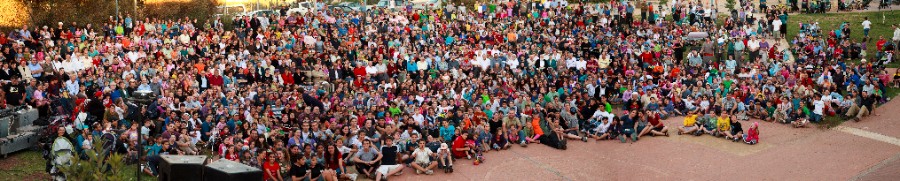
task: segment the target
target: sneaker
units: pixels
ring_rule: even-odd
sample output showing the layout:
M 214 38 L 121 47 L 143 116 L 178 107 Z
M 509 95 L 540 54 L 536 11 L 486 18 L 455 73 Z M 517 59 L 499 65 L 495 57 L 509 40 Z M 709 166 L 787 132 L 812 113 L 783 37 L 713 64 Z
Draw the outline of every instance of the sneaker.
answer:
M 347 174 L 347 178 L 348 176 L 350 180 L 355 181 L 357 180 L 357 174 Z
M 585 142 L 587 142 L 587 137 L 585 136 L 586 137 L 582 137 L 582 141 Z
M 638 137 L 634 136 L 632 136 L 632 141 L 634 142 L 638 141 Z
M 423 173 L 422 172 L 421 170 L 416 170 L 416 174 L 418 175 Z
M 453 173 L 454 171 L 453 166 L 452 168 L 452 164 L 449 168 L 450 173 Z
M 433 170 L 428 170 L 424 173 L 427 175 L 431 175 L 434 174 Z
M 625 143 L 626 141 L 625 137 L 623 136 L 618 137 L 620 138 L 621 143 Z
M 468 155 L 466 156 L 467 160 L 471 160 L 472 159 L 471 155 Z
M 404 173 L 401 169 L 401 171 L 393 175 L 395 176 L 399 176 L 403 174 Z

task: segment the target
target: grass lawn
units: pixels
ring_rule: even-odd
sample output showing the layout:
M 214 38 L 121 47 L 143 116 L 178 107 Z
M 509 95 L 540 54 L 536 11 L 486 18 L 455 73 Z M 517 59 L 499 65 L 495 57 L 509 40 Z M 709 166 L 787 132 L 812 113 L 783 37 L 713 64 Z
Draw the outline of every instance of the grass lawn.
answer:
M 863 28 L 861 24 L 867 16 L 872 23 L 870 33 L 871 41 L 867 42 L 868 53 L 868 58 L 873 58 L 875 54 L 875 44 L 878 40 L 878 36 L 882 36 L 889 42 L 893 35 L 893 31 L 890 25 L 900 23 L 900 10 L 894 11 L 884 11 L 884 25 L 882 22 L 882 12 L 839 13 L 813 14 L 801 14 L 791 15 L 788 17 L 787 28 L 788 36 L 795 35 L 798 31 L 800 22 L 818 22 L 824 34 L 834 29 L 838 29 L 843 22 L 848 22 L 851 26 L 851 38 L 857 42 L 862 40 L 864 36 Z M 888 65 L 888 67 L 900 67 L 900 62 L 895 61 Z M 860 60 L 852 60 L 857 62 Z
M 0 181 L 37 180 L 45 180 L 49 179 L 49 175 L 45 173 L 45 161 L 42 157 L 41 152 L 28 150 L 29 151 L 24 151 L 10 154 L 7 158 L 0 159 Z

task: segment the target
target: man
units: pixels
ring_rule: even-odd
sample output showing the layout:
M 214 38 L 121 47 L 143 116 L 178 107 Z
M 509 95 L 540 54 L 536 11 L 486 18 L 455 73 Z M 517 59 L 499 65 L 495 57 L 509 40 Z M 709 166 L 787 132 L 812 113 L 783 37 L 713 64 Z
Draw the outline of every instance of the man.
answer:
M 893 37 L 892 38 L 895 49 L 896 49 L 897 45 L 900 44 L 900 26 L 899 28 L 897 24 L 893 25 L 892 24 L 892 29 L 894 29 L 893 33 Z
M 412 155 L 414 159 L 413 164 L 409 164 L 415 169 L 417 174 L 426 173 L 424 174 L 430 175 L 434 173 L 432 169 L 437 166 L 437 162 L 430 160 L 431 156 L 435 156 L 437 155 L 425 146 L 426 142 L 425 140 L 417 140 L 418 148 L 413 151 Z
M 862 91 L 862 96 L 860 96 L 860 105 L 852 105 L 844 116 L 851 117 L 854 121 L 859 122 L 861 118 L 868 115 L 873 114 L 874 110 L 875 98 L 866 91 Z
M 861 23 L 863 27 L 864 32 L 864 36 L 868 38 L 869 36 L 869 32 L 871 28 L 871 24 L 872 24 L 868 19 L 868 17 L 864 17 L 864 21 Z
M 361 149 L 354 155 L 353 162 L 357 163 L 356 166 L 358 172 L 370 178 L 373 178 L 376 166 L 377 166 L 377 162 L 381 160 L 383 155 L 376 150 L 372 148 L 371 140 L 365 139 L 363 141 L 363 148 Z
M 291 166 L 289 172 L 292 181 L 301 181 L 309 179 L 310 174 L 311 174 L 309 169 L 306 165 L 307 158 L 304 156 L 300 158 L 295 160 L 295 161 Z
M 374 176 L 375 181 L 386 180 L 391 175 L 399 175 L 404 168 L 404 166 L 399 162 L 400 158 L 398 152 L 400 151 L 398 147 L 393 144 L 393 139 L 390 135 L 384 138 L 384 144 L 381 148 L 381 158 L 383 158 L 380 167 L 378 167 L 375 177 Z
M 20 80 L 18 76 L 13 76 L 10 83 L 5 85 L 3 89 L 6 94 L 5 97 L 7 104 L 11 105 L 12 106 L 18 106 L 23 104 L 24 102 L 24 97 L 23 95 L 25 90 L 23 86 L 24 85 L 19 84 Z
M 513 141 L 518 140 L 521 146 L 526 146 L 525 141 L 525 133 L 523 129 L 522 128 L 523 123 L 517 118 L 515 117 L 515 113 L 511 111 L 508 115 L 508 116 L 503 118 L 503 122 L 504 126 L 508 129 L 506 131 L 509 136 L 510 140 Z

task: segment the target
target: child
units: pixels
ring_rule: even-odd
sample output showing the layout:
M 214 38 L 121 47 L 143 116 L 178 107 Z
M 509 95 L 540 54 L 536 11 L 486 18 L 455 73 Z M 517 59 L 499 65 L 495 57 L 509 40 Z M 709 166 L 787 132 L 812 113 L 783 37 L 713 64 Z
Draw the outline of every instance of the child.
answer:
M 726 132 L 726 139 L 730 139 L 734 141 L 735 142 L 739 141 L 743 136 L 742 135 L 744 134 L 743 131 L 741 124 L 738 120 L 734 115 L 732 115 L 731 120 L 730 127 L 731 125 L 730 132 Z
M 717 123 L 717 119 L 711 114 L 705 114 L 701 120 L 702 124 L 702 132 L 696 132 L 694 135 L 699 136 L 704 133 L 716 136 L 718 135 Z
M 699 130 L 698 127 L 697 120 L 699 116 L 695 113 L 690 113 L 690 115 L 686 116 L 683 121 L 683 125 L 678 128 L 678 133 L 679 135 L 684 134 L 693 134 L 694 132 Z
M 478 146 L 479 144 L 479 148 L 485 151 L 492 149 L 490 148 L 491 144 L 491 140 L 493 137 L 487 130 L 484 125 L 480 125 L 476 127 L 474 137 L 475 143 L 476 141 Z
M 527 143 L 539 143 L 539 138 L 544 134 L 543 130 L 540 126 L 540 118 L 537 116 L 535 116 L 530 119 L 532 119 L 530 124 L 526 124 L 526 132 L 530 132 L 526 138 L 526 145 L 527 147 Z
M 504 149 L 504 150 L 509 148 L 510 146 L 509 142 L 508 141 L 504 135 L 502 129 L 497 129 L 496 134 L 497 135 L 494 135 L 492 141 L 491 139 L 493 149 L 496 150 Z
M 588 133 L 588 136 L 593 138 L 598 141 L 604 139 L 609 139 L 610 137 L 610 127 L 614 124 L 608 119 L 602 119 L 602 117 L 600 122 L 598 122 L 594 119 L 592 119 L 591 124 L 594 125 L 594 129 L 588 130 L 587 135 Z
M 729 135 L 731 126 L 730 123 L 731 123 L 731 119 L 729 118 L 727 113 L 721 112 L 720 111 L 719 116 L 716 120 L 716 126 L 719 134 L 715 135 L 716 137 L 721 136 L 725 136 L 727 140 Z
M 792 127 L 797 128 L 806 127 L 809 121 L 808 120 L 804 113 L 803 114 L 802 109 L 797 109 L 791 113 L 790 116 L 790 123 L 794 126 Z
M 440 168 L 444 169 L 445 173 L 452 173 L 453 171 L 453 167 L 452 169 L 453 163 L 453 159 L 452 159 L 450 151 L 447 144 L 445 143 L 441 143 L 440 147 L 437 152 L 439 163 Z
M 748 133 L 743 135 L 743 141 L 747 144 L 753 145 L 757 143 L 759 138 L 758 122 L 754 122 L 748 130 L 747 132 Z

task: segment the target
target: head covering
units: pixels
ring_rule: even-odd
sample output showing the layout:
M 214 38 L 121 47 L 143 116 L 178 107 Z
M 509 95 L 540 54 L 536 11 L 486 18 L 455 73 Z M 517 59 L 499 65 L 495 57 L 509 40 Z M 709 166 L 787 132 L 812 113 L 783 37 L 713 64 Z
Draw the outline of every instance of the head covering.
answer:
M 441 149 L 448 149 L 448 145 L 445 143 L 441 143 L 440 148 Z

